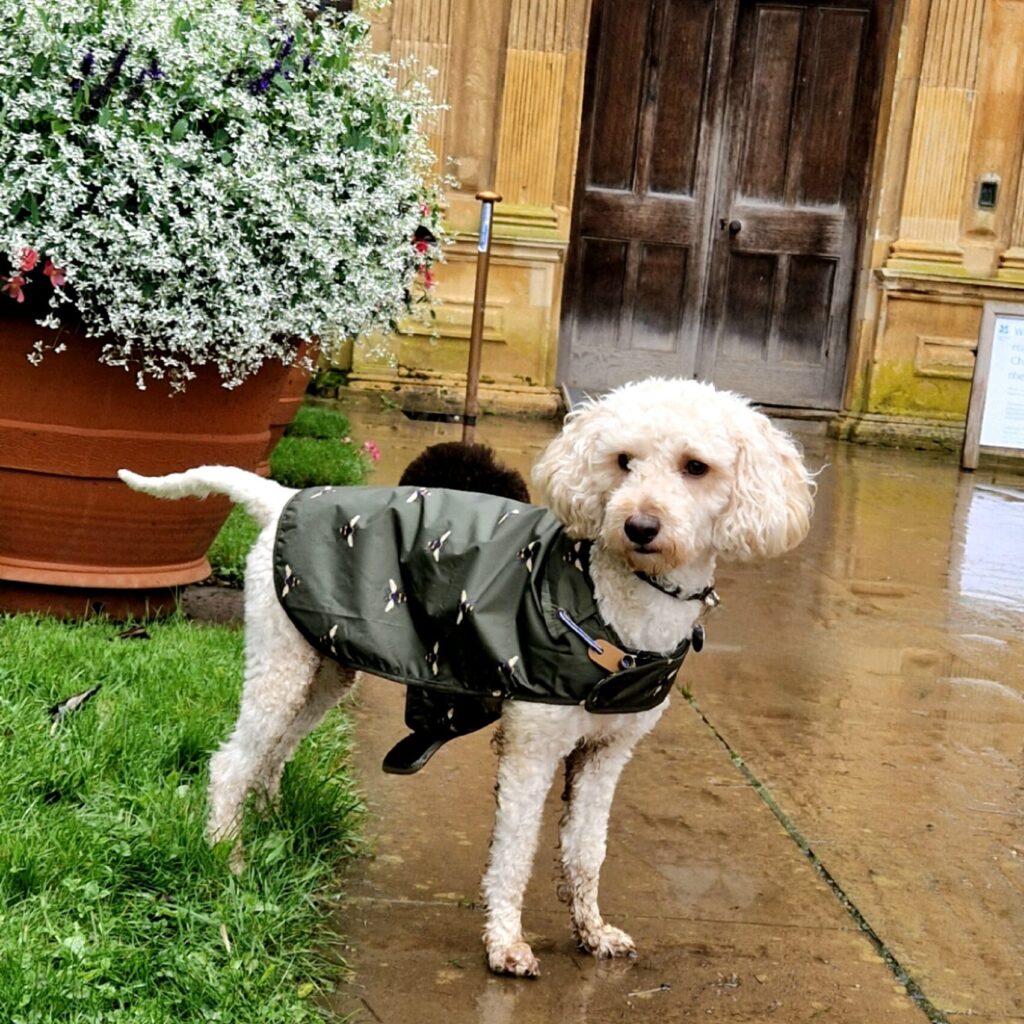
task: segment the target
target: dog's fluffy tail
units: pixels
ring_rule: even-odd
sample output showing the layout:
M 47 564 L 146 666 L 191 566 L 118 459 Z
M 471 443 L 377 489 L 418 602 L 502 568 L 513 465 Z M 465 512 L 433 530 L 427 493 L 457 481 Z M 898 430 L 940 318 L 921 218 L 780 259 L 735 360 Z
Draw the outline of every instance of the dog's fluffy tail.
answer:
M 272 523 L 293 492 L 273 481 L 236 467 L 207 465 L 159 477 L 145 477 L 123 468 L 117 472 L 120 479 L 133 489 L 161 498 L 179 498 L 189 496 L 203 498 L 213 493 L 226 495 L 233 503 L 242 505 L 262 528 Z

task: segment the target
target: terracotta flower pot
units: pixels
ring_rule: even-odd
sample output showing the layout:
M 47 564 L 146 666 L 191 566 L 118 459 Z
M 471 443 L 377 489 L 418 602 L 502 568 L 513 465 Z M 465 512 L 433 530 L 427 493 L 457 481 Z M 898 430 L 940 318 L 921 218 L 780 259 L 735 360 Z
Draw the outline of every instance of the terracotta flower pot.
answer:
M 33 367 L 25 358 L 35 339 L 48 334 L 30 321 L 0 318 L 0 611 L 43 611 L 76 616 L 102 611 L 118 617 L 161 610 L 173 604 L 175 587 L 205 578 L 210 573 L 205 554 L 229 510 L 227 499 L 160 501 L 132 491 L 118 480 L 115 471 L 124 466 L 145 474 L 166 473 L 205 463 L 221 463 L 256 469 L 267 457 L 270 421 L 281 418 L 282 389 L 292 375 L 289 368 L 273 361 L 236 390 L 224 390 L 215 369 L 206 367 L 181 395 L 171 395 L 166 385 L 155 381 L 144 392 L 135 387 L 134 375 L 99 363 L 97 342 L 64 334 L 67 351 L 47 354 L 41 366 Z
M 284 434 L 285 430 L 295 417 L 304 400 L 306 391 L 310 378 L 309 372 L 299 365 L 288 370 L 281 391 L 275 413 L 269 425 L 271 451 Z

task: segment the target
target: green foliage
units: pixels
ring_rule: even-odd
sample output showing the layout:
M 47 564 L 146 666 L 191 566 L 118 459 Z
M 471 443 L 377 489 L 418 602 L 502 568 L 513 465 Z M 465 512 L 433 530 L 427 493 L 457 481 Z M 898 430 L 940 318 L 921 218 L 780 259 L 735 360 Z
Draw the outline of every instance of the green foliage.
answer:
M 272 477 L 286 486 L 300 488 L 322 485 L 350 485 L 364 482 L 367 472 L 367 460 L 365 454 L 350 443 L 339 440 L 328 440 L 311 437 L 293 437 L 285 436 L 272 453 L 270 461 Z
M 242 636 L 238 630 L 197 625 L 178 618 L 145 626 L 151 639 L 118 639 L 119 627 L 99 620 L 75 626 L 23 616 L 0 618 L 0 1018 L 7 1024 L 189 1024 L 212 1021 L 279 1024 L 320 1020 L 309 995 L 330 985 L 332 969 L 312 948 L 327 941 L 322 903 L 340 858 L 354 851 L 360 806 L 347 774 L 347 721 L 337 711 L 301 749 L 285 773 L 282 811 L 265 821 L 250 813 L 247 829 L 248 870 L 238 879 L 229 872 L 225 848 L 209 849 L 204 837 L 206 766 L 210 753 L 228 733 L 236 708 L 242 668 Z M 52 727 L 47 708 L 99 683 L 97 695 Z
M 130 368 L 140 380 L 167 378 L 181 388 L 203 364 L 214 363 L 232 387 L 273 358 L 291 358 L 295 338 L 352 338 L 392 323 L 416 308 L 441 238 L 440 185 L 434 180 L 426 124 L 438 111 L 426 88 L 374 50 L 367 20 L 296 0 L 86 0 L 64 4 L 43 0 L 0 0 L 0 164 L 5 178 L 0 200 L 0 300 L 28 306 L 47 330 L 32 353 L 34 361 L 66 340 L 56 330 L 82 319 L 106 363 Z
M 239 588 L 244 584 L 245 564 L 249 550 L 259 534 L 259 527 L 242 507 L 234 506 L 207 554 L 215 578 L 222 583 Z
M 285 428 L 285 436 L 294 437 L 311 437 L 323 439 L 342 439 L 350 437 L 351 429 L 348 419 L 335 408 L 304 403 L 299 409 L 293 421 Z

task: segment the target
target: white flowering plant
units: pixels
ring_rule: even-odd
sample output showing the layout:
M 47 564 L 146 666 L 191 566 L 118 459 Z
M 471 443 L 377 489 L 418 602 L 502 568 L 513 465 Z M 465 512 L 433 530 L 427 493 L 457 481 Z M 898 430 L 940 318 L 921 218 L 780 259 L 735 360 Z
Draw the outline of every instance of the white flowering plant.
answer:
M 398 86 L 388 57 L 372 51 L 366 20 L 321 4 L 310 10 L 295 0 L 85 0 L 70 5 L 44 0 L 0 0 L 0 313 L 30 314 L 45 331 L 30 359 L 64 342 L 62 328 L 81 328 L 96 341 L 101 361 L 135 371 L 140 386 L 155 378 L 182 387 L 201 365 L 214 364 L 230 388 L 272 359 L 293 360 L 296 339 L 354 336 L 397 323 L 429 284 L 440 231 L 440 195 L 423 127 L 435 111 L 423 85 Z

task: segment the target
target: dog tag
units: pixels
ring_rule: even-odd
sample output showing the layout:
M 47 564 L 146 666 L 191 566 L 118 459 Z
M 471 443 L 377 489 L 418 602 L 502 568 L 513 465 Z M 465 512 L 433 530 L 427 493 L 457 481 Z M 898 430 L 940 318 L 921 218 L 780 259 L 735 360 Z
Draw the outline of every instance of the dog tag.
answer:
M 696 652 L 700 652 L 704 646 L 705 638 L 705 630 L 702 624 L 698 624 L 694 628 L 691 635 L 691 647 Z
M 600 648 L 599 652 L 593 648 L 588 649 L 589 658 L 609 672 L 617 672 L 632 667 L 635 663 L 635 659 L 606 640 L 596 640 L 596 645 Z

